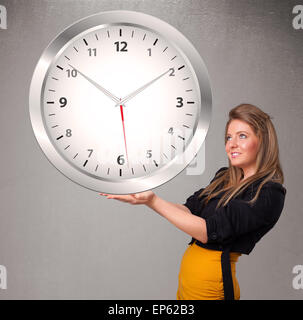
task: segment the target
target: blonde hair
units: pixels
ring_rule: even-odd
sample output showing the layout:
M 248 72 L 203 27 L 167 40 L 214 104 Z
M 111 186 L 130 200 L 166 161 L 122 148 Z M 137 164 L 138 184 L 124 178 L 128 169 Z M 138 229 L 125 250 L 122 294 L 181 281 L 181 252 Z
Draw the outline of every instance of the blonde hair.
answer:
M 229 166 L 226 170 L 222 170 L 208 186 L 200 193 L 199 197 L 206 196 L 205 203 L 206 205 L 209 200 L 224 191 L 225 192 L 217 204 L 217 208 L 222 205 L 225 206 L 229 201 L 237 196 L 250 185 L 259 179 L 263 178 L 253 199 L 248 202 L 252 205 L 257 199 L 261 189 L 264 184 L 269 181 L 277 182 L 283 184 L 284 180 L 283 172 L 279 160 L 279 150 L 277 137 L 275 129 L 269 115 L 254 105 L 248 104 L 241 104 L 229 111 L 229 118 L 225 128 L 225 145 L 227 141 L 227 132 L 230 122 L 235 119 L 241 120 L 247 123 L 252 129 L 259 139 L 259 147 L 256 160 L 256 173 L 244 180 L 240 182 L 244 175 L 242 169 L 231 165 L 230 159 L 229 162 Z

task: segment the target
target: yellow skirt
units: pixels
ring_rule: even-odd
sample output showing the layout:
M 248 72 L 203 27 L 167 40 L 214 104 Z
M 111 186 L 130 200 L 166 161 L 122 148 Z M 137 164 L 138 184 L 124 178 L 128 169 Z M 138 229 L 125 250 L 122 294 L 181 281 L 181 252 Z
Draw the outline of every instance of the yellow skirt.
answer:
M 179 276 L 179 281 L 177 295 L 177 300 L 224 300 L 224 294 L 221 261 L 221 256 L 222 252 L 203 248 L 199 246 L 194 242 L 192 245 L 189 245 L 184 254 L 181 262 Z M 230 254 L 230 259 L 233 282 L 234 294 L 234 300 L 240 300 L 240 288 L 236 276 L 236 263 L 241 254 L 232 252 Z

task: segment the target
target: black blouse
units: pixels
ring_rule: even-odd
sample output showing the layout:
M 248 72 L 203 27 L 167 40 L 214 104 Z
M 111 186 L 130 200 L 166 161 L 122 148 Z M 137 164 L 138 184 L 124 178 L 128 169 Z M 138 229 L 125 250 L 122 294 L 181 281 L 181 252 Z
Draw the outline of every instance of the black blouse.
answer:
M 224 286 L 224 291 L 230 291 L 230 281 L 232 281 L 230 271 L 229 252 L 236 252 L 244 254 L 249 254 L 253 249 L 255 245 L 277 222 L 281 214 L 284 204 L 286 190 L 281 184 L 271 181 L 264 184 L 255 203 L 252 205 L 246 202 L 253 198 L 262 179 L 259 179 L 249 186 L 235 198 L 231 200 L 225 207 L 215 208 L 224 193 L 222 192 L 212 199 L 205 205 L 202 203 L 206 196 L 198 199 L 198 195 L 202 192 L 204 188 L 197 191 L 187 199 L 185 205 L 192 213 L 205 219 L 207 230 L 208 242 L 204 244 L 193 238 L 189 244 L 192 244 L 196 240 L 196 244 L 204 248 L 222 251 L 222 267 Z M 224 167 L 217 171 L 215 177 L 211 182 L 215 180 L 218 173 L 228 168 Z

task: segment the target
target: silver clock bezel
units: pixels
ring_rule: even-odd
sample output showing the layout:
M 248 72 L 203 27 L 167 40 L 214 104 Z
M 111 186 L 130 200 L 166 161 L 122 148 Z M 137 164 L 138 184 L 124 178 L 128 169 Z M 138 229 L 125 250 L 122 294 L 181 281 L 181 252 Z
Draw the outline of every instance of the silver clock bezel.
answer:
M 157 187 L 172 179 L 184 170 L 190 163 L 196 155 L 204 142 L 209 127 L 211 115 L 211 106 L 212 100 L 210 82 L 206 67 L 198 52 L 186 37 L 176 29 L 167 23 L 155 17 L 143 13 L 130 11 L 119 11 L 102 12 L 82 19 L 69 26 L 56 37 L 43 52 L 34 71 L 30 87 L 29 104 L 31 124 L 38 143 L 48 159 L 61 173 L 74 182 L 91 190 L 111 194 L 128 194 L 146 191 Z M 166 165 L 151 174 L 147 174 L 146 176 L 120 180 L 107 178 L 105 179 L 95 177 L 87 172 L 81 171 L 64 158 L 50 140 L 44 121 L 43 109 L 43 103 L 42 99 L 45 83 L 49 70 L 56 59 L 67 46 L 84 32 L 91 31 L 95 28 L 106 27 L 111 25 L 126 25 L 139 27 L 156 33 L 163 37 L 185 56 L 191 65 L 198 80 L 198 84 L 200 89 L 200 114 L 192 140 L 183 153 L 178 155 Z

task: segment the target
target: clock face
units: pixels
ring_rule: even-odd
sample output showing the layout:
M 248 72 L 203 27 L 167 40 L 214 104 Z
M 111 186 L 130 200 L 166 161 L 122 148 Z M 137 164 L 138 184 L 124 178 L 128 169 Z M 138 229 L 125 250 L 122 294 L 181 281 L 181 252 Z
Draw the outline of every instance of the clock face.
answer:
M 77 183 L 94 190 L 110 193 L 131 193 L 143 191 L 157 186 L 171 179 L 189 164 L 203 143 L 209 123 L 210 111 L 210 90 L 206 70 L 200 70 L 205 66 L 196 51 L 180 33 L 162 21 L 144 14 L 125 11 L 114 11 L 92 16 L 80 21 L 66 30 L 55 39 L 42 56 L 34 74 L 31 87 L 30 104 L 31 119 L 38 142 L 52 163 L 63 173 Z

